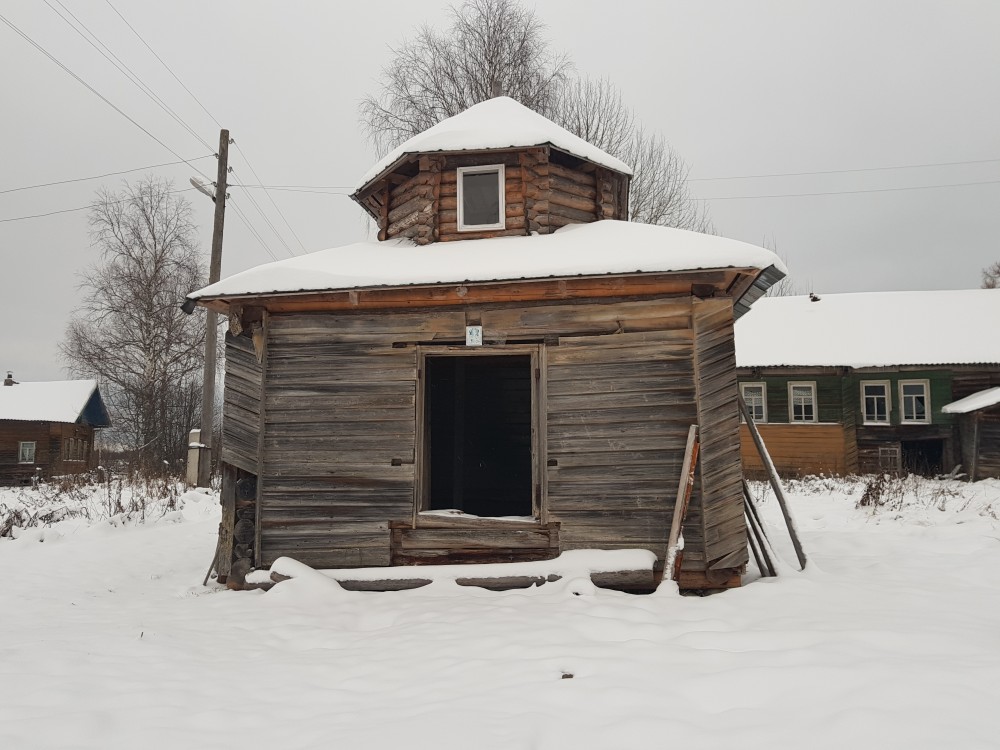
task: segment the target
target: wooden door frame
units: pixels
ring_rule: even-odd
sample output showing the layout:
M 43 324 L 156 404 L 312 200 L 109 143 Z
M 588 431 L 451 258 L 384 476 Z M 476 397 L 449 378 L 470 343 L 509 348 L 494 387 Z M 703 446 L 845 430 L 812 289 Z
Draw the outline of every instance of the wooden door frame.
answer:
M 417 377 L 416 390 L 413 512 L 411 522 L 412 528 L 417 528 L 420 513 L 430 502 L 430 442 L 428 438 L 426 361 L 428 357 L 529 356 L 531 392 L 531 494 L 532 514 L 537 524 L 543 524 L 548 511 L 544 506 L 543 478 L 542 472 L 545 465 L 543 417 L 544 413 L 545 373 L 542 366 L 544 345 L 540 343 L 528 344 L 488 345 L 473 347 L 454 345 L 420 345 L 416 346 L 417 362 Z

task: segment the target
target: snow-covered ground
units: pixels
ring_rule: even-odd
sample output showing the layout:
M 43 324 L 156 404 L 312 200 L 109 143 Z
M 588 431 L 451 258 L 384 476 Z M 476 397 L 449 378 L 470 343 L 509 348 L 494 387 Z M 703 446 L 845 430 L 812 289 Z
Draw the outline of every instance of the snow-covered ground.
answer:
M 701 599 L 665 592 L 642 597 L 594 589 L 581 580 L 564 580 L 526 591 L 492 593 L 441 582 L 408 593 L 353 593 L 314 578 L 293 579 L 264 594 L 199 586 L 213 552 L 218 517 L 214 498 L 190 492 L 179 498 L 173 511 L 149 504 L 145 523 L 99 513 L 71 514 L 47 528 L 27 528 L 0 543 L 0 748 L 270 748 L 693 748 L 994 748 L 1000 746 L 1000 597 L 995 579 L 1000 568 L 1000 483 L 916 482 L 885 488 L 879 509 L 856 508 L 864 483 L 813 479 L 788 488 L 810 563 L 804 574 L 786 565 L 777 579 L 748 578 L 744 588 Z M 763 504 L 773 538 L 781 536 L 776 503 L 768 497 Z M 24 502 L 5 489 L 0 506 Z

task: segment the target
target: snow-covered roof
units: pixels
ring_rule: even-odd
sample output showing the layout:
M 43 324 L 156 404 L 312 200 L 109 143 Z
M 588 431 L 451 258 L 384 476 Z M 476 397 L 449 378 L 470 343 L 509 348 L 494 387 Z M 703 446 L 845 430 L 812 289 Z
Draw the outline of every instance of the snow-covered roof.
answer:
M 677 229 L 629 222 L 608 220 L 593 223 L 568 225 L 551 234 L 440 242 L 419 247 L 405 239 L 361 242 L 262 265 L 234 275 L 188 295 L 192 299 L 275 293 L 286 293 L 522 279 L 729 268 L 785 268 L 779 258 L 769 250 L 735 240 Z
M 964 398 L 948 404 L 942 407 L 942 412 L 952 414 L 963 414 L 972 412 L 1000 404 L 1000 387 L 995 387 L 980 391 Z
M 69 380 L 71 381 L 23 382 L 9 386 L 0 386 L 0 420 L 36 421 L 74 423 L 80 418 L 97 388 L 97 382 L 93 380 Z
M 359 190 L 407 153 L 443 152 L 540 146 L 548 144 L 573 155 L 622 173 L 632 175 L 632 170 L 628 165 L 575 135 L 509 97 L 498 97 L 477 104 L 459 114 L 444 120 L 409 139 L 383 157 L 362 177 L 357 186 Z
M 1000 363 L 1000 337 L 993 328 L 1000 319 L 1000 290 L 969 290 L 823 294 L 813 303 L 807 295 L 759 299 L 736 326 L 737 365 L 743 367 L 803 366 L 835 366 L 868 367 L 903 365 L 979 364 Z

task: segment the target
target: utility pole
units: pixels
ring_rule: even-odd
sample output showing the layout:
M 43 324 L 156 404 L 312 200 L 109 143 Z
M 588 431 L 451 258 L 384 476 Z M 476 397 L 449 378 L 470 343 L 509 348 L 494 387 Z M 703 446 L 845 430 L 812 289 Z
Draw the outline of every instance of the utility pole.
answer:
M 198 487 L 210 487 L 211 461 L 213 453 L 213 434 L 218 323 L 217 325 L 217 313 L 211 310 L 206 310 L 206 343 L 203 386 L 201 431 L 201 441 L 209 450 L 202 451 L 198 469 Z M 218 282 L 221 274 L 221 260 L 225 214 L 228 167 L 228 148 L 230 141 L 230 135 L 228 129 L 221 129 L 220 134 L 217 180 L 216 184 L 214 222 L 209 273 L 209 285 Z

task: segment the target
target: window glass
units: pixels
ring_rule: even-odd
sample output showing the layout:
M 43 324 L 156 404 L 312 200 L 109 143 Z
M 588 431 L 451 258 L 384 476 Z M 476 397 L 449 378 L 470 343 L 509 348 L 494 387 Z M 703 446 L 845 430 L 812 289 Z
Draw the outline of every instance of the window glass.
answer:
M 902 421 L 923 422 L 928 421 L 927 396 L 927 387 L 925 382 L 903 382 L 900 384 Z
M 871 423 L 887 423 L 889 419 L 888 383 L 862 383 L 864 421 Z
M 35 454 L 36 442 L 32 441 L 19 442 L 19 463 L 35 463 Z
M 813 384 L 792 384 L 790 387 L 790 403 L 791 421 L 796 422 L 807 422 L 816 421 L 815 402 L 815 390 Z
M 746 384 L 741 384 L 742 395 L 748 411 L 754 422 L 766 422 L 765 394 L 765 389 L 763 384 Z
M 462 211 L 461 226 L 465 228 L 479 226 L 493 226 L 502 224 L 500 192 L 500 170 L 492 169 L 488 171 L 462 172 L 460 176 L 462 181 Z

